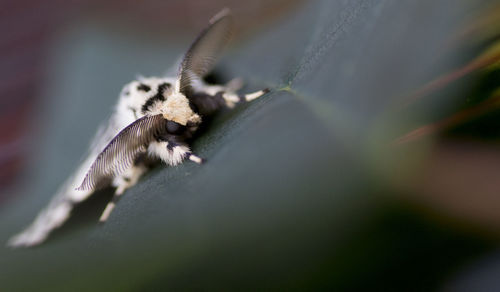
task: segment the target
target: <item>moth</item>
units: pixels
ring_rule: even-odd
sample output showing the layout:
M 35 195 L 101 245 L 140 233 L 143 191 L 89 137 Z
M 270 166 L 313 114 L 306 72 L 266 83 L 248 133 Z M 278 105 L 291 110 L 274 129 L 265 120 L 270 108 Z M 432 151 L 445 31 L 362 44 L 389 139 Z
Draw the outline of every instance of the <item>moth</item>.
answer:
M 98 189 L 110 186 L 115 188 L 114 196 L 104 210 L 99 220 L 103 222 L 107 220 L 119 197 L 129 188 L 136 184 L 138 180 L 148 169 L 153 161 L 161 161 L 173 167 L 187 160 L 201 164 L 205 161 L 192 152 L 189 146 L 190 141 L 204 119 L 222 108 L 234 108 L 237 104 L 251 101 L 267 93 L 267 89 L 248 94 L 237 94 L 242 85 L 241 79 L 235 79 L 224 85 L 210 85 L 204 82 L 203 77 L 211 71 L 218 57 L 230 39 L 232 32 L 232 18 L 229 9 L 224 9 L 211 19 L 208 26 L 199 35 L 191 45 L 183 57 L 178 68 L 173 77 L 142 77 L 124 86 L 115 109 L 108 122 L 98 130 L 87 157 L 72 176 L 66 181 L 46 207 L 25 230 L 11 238 L 7 244 L 13 247 L 32 246 L 42 243 L 52 231 L 63 224 L 69 217 L 74 206 L 88 198 Z

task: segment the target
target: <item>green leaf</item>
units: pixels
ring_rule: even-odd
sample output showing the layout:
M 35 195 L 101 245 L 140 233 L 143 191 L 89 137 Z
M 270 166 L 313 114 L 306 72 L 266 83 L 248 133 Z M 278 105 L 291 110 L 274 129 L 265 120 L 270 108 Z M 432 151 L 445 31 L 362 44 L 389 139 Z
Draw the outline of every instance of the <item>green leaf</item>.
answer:
M 106 224 L 98 226 L 97 219 L 110 195 L 109 190 L 100 193 L 77 209 L 74 218 L 40 247 L 24 250 L 0 249 L 0 286 L 2 291 L 141 290 L 258 290 L 381 289 L 385 290 L 434 289 L 443 285 L 462 264 L 491 250 L 493 245 L 481 236 L 472 236 L 459 227 L 450 228 L 439 218 L 429 218 L 423 210 L 393 195 L 399 192 L 381 178 L 377 167 L 389 163 L 377 150 L 390 142 L 384 133 L 395 131 L 387 123 L 403 126 L 418 122 L 454 97 L 450 93 L 415 109 L 411 115 L 391 120 L 395 105 L 409 93 L 463 63 L 461 45 L 447 47 L 452 36 L 458 33 L 465 15 L 484 6 L 465 1 L 321 1 L 304 2 L 297 10 L 271 24 L 253 37 L 245 40 L 223 60 L 217 71 L 228 78 L 241 77 L 249 83 L 243 91 L 271 87 L 272 92 L 252 103 L 218 115 L 193 145 L 195 152 L 208 160 L 202 167 L 188 162 L 177 167 L 160 167 L 153 170 L 123 196 Z M 140 32 L 103 28 L 100 22 L 72 31 L 62 39 L 53 54 L 51 76 L 46 93 L 48 103 L 40 106 L 39 121 L 48 120 L 41 135 L 34 140 L 33 170 L 21 197 L 4 207 L 0 220 L 0 237 L 3 241 L 30 222 L 77 163 L 100 120 L 104 120 L 121 86 L 137 73 L 158 74 L 183 51 L 184 44 L 164 36 L 145 36 Z M 371 165 L 373 157 L 379 155 L 376 168 Z

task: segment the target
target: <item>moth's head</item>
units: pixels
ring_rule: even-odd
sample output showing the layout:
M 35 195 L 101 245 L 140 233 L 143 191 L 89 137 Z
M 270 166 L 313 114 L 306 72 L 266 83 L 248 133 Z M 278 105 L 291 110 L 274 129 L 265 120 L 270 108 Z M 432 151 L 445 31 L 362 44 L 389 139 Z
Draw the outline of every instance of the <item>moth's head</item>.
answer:
M 195 112 L 194 112 L 189 103 L 189 100 L 181 93 L 177 91 L 173 90 L 168 95 L 164 101 L 162 101 L 161 107 L 159 112 L 163 115 L 164 118 L 175 122 L 184 126 L 188 125 L 197 125 L 201 123 L 201 117 Z
M 141 78 L 126 85 L 122 91 L 123 101 L 127 103 L 124 105 L 135 109 L 143 115 L 151 115 L 162 114 L 164 118 L 185 126 L 188 124 L 197 125 L 201 122 L 200 116 L 190 108 L 189 100 L 181 93 L 176 89 L 177 85 L 173 79 L 167 78 L 151 78 Z

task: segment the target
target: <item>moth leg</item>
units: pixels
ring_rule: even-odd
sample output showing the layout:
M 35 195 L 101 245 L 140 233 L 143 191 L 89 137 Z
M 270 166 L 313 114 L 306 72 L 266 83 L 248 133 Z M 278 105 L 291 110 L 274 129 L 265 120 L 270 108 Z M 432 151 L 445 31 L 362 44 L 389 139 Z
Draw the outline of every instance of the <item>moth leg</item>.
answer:
M 113 210 L 116 204 L 120 197 L 124 192 L 127 189 L 135 185 L 138 181 L 141 176 L 146 172 L 148 168 L 142 163 L 138 163 L 128 169 L 121 175 L 113 179 L 112 185 L 116 188 L 115 193 L 113 197 L 104 210 L 99 220 L 101 222 L 105 222 Z
M 223 93 L 222 96 L 225 101 L 227 107 L 232 108 L 238 103 L 243 103 L 252 101 L 256 99 L 269 92 L 269 89 L 264 89 L 252 93 L 244 94 L 239 94 L 232 92 L 228 91 Z
M 99 219 L 99 222 L 106 222 L 114 208 L 118 199 L 119 195 L 115 194 L 112 199 L 106 206 L 106 207 L 101 215 Z
M 148 149 L 149 153 L 154 155 L 160 158 L 161 160 L 170 165 L 173 166 L 177 165 L 181 163 L 186 159 L 188 159 L 196 163 L 201 164 L 204 162 L 204 159 L 196 155 L 190 150 L 188 146 L 182 143 L 170 141 L 167 139 L 164 140 L 158 141 L 150 143 Z
M 196 155 L 191 152 L 187 152 L 189 153 L 186 153 L 186 158 L 198 164 L 200 164 L 204 163 L 205 160 Z

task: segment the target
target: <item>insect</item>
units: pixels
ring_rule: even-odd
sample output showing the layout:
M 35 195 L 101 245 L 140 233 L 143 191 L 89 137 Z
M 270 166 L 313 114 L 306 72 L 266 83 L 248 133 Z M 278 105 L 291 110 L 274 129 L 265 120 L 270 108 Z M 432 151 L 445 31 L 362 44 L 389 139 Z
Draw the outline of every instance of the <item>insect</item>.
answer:
M 30 226 L 9 240 L 8 245 L 15 247 L 36 245 L 42 243 L 54 229 L 60 226 L 69 218 L 72 208 L 89 197 L 98 189 L 109 186 L 116 188 L 113 197 L 104 210 L 99 220 L 106 221 L 114 207 L 118 198 L 129 188 L 136 184 L 141 175 L 146 172 L 152 161 L 162 161 L 168 165 L 175 166 L 187 160 L 200 164 L 205 161 L 190 150 L 189 143 L 204 118 L 213 114 L 220 108 L 232 108 L 239 103 L 249 102 L 267 93 L 267 89 L 244 95 L 236 93 L 242 86 L 241 79 L 234 79 L 225 85 L 208 85 L 202 79 L 213 67 L 219 55 L 229 41 L 232 31 L 232 19 L 229 9 L 224 9 L 210 20 L 208 27 L 204 29 L 191 45 L 181 60 L 176 77 L 161 77 L 141 78 L 124 86 L 113 114 L 105 126 L 100 128 L 90 148 L 89 155 L 75 172 L 58 191 L 46 208 L 41 211 Z

